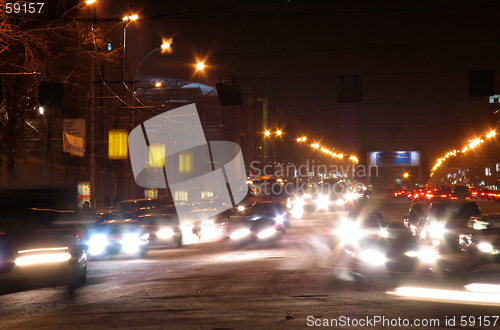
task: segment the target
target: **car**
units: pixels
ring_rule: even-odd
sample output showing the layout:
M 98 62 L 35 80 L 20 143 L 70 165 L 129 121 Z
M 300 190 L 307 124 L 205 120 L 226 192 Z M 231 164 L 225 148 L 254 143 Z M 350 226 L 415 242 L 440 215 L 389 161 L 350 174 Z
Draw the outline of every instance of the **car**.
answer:
M 453 190 L 452 197 L 452 198 L 461 199 L 470 199 L 472 198 L 472 194 L 470 189 L 466 186 L 455 186 Z
M 468 200 L 448 200 L 444 201 L 432 202 L 430 206 L 428 218 L 417 226 L 417 235 L 426 240 L 433 242 L 434 245 L 440 245 L 440 250 L 459 251 L 459 236 L 467 230 L 469 221 L 472 217 L 481 215 L 481 211 L 476 201 Z
M 229 218 L 228 225 L 228 236 L 231 241 L 237 244 L 241 244 L 258 241 L 267 241 L 276 242 L 280 234 L 286 234 L 286 226 L 284 223 L 286 218 L 286 214 L 282 209 L 281 205 L 273 201 L 258 201 L 249 208 L 245 210 L 238 215 L 234 215 Z
M 141 227 L 148 236 L 148 247 L 157 246 L 161 246 L 182 247 L 182 240 L 183 236 L 178 217 L 174 214 L 145 214 L 138 217 L 138 219 Z
M 409 210 L 407 214 L 403 220 L 404 227 L 409 230 L 416 235 L 417 230 L 417 226 L 419 223 L 423 225 L 425 222 L 428 216 L 430 203 L 427 201 L 421 201 L 419 202 L 415 202 L 410 205 Z
M 500 263 L 500 214 L 489 214 L 491 215 L 476 216 L 471 218 L 468 224 L 470 230 L 460 235 L 459 242 L 461 251 L 474 258 L 477 260 L 478 264 L 493 263 Z
M 91 260 L 99 260 L 111 255 L 123 255 L 143 258 L 147 255 L 149 240 L 149 233 L 141 225 L 138 219 L 113 219 L 111 220 L 105 220 L 97 223 L 87 235 L 88 236 L 87 243 L 89 256 Z
M 381 213 L 377 211 L 366 212 L 363 210 L 349 211 L 346 217 L 340 220 L 334 232 L 339 243 L 342 246 L 356 245 L 359 239 L 369 237 L 384 237 L 388 235 L 384 228 L 387 227 L 387 222 Z
M 214 241 L 221 240 L 226 237 L 226 228 L 227 222 L 232 213 L 234 213 L 233 207 L 220 199 L 216 198 L 206 198 L 190 204 L 186 204 L 178 207 L 187 219 L 180 223 L 183 234 L 187 235 L 189 234 L 193 234 L 197 236 L 199 241 Z M 207 214 L 216 214 L 208 217 Z
M 61 207 L 58 203 L 67 193 L 63 190 L 46 190 L 12 191 L 0 191 L 0 293 L 8 293 L 44 287 L 66 286 L 71 293 L 86 282 L 87 270 L 87 259 L 86 246 L 81 238 L 84 234 L 84 230 L 71 222 L 78 217 L 73 210 Z
M 365 229 L 361 226 L 353 226 L 349 228 L 349 240 L 341 244 L 342 262 L 359 285 L 363 286 L 382 283 L 394 286 L 399 285 L 401 281 L 417 281 L 430 275 L 445 276 L 452 275 L 466 280 L 471 268 L 469 263 L 458 257 L 452 258 L 445 256 L 434 246 L 430 246 L 409 232 L 401 222 L 380 222 L 379 215 L 368 217 L 373 218 L 365 224 Z

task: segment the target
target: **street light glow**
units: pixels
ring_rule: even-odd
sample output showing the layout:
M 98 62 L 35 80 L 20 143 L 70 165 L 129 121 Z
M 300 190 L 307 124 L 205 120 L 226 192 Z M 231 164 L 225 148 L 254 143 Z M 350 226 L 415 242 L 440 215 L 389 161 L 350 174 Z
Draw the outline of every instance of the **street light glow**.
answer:
M 404 178 L 408 178 L 409 177 L 409 173 L 405 172 L 403 176 Z
M 487 138 L 491 138 L 495 136 L 496 134 L 496 132 L 494 131 L 490 131 L 486 136 Z
M 270 136 L 270 131 L 266 130 L 264 134 L 266 135 L 264 136 Z
M 171 46 L 172 41 L 170 40 L 166 41 L 163 41 L 163 44 L 162 42 L 161 47 L 162 51 L 164 51 L 170 48 Z
M 96 2 L 96 0 L 86 0 L 85 4 L 86 3 L 88 5 L 90 5 Z
M 203 70 L 205 66 L 203 62 L 198 62 L 196 67 L 198 71 L 199 70 Z
M 158 88 L 162 86 L 162 83 L 160 82 L 156 82 L 155 85 L 156 88 Z
M 281 130 L 277 130 L 276 134 L 277 136 L 281 136 L 282 132 Z
M 136 14 L 132 15 L 126 16 L 123 17 L 123 21 L 134 21 L 138 19 L 138 15 Z
M 43 115 L 44 113 L 44 108 L 40 106 L 39 109 L 38 108 L 40 114 Z
M 304 143 L 307 139 L 307 137 L 302 137 L 301 141 L 302 140 Z
M 300 137 L 298 139 L 297 137 L 297 142 L 301 142 L 302 141 Z

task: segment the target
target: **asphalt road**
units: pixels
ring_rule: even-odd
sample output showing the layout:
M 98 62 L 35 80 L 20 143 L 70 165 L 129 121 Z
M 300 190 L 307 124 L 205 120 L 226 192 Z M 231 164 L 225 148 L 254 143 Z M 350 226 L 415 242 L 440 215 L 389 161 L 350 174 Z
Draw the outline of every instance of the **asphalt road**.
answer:
M 493 326 L 494 317 L 499 314 L 498 304 L 493 307 L 403 298 L 387 292 L 394 292 L 396 283 L 388 283 L 362 288 L 355 285 L 344 266 L 337 261 L 338 250 L 333 243 L 333 224 L 345 212 L 325 212 L 306 215 L 304 219 L 293 221 L 288 233 L 277 245 L 259 244 L 236 248 L 227 241 L 192 244 L 179 249 L 154 249 L 146 259 L 131 260 L 122 258 L 113 258 L 89 263 L 87 284 L 72 297 L 62 288 L 52 288 L 16 293 L 0 296 L 0 329 L 55 329 L 66 328 L 105 329 L 113 328 L 138 329 L 293 329 L 310 328 L 314 325 L 325 325 L 331 328 L 349 327 L 360 328 L 364 323 L 366 328 L 385 329 L 392 326 L 409 329 L 450 328 L 464 329 L 481 328 L 490 329 L 500 327 L 500 320 Z M 378 201 L 372 207 L 380 209 L 387 219 L 400 221 L 407 211 L 409 203 L 405 201 L 389 202 Z M 500 283 L 500 266 L 491 265 L 483 268 L 477 274 L 477 280 Z M 500 204 L 481 203 L 484 212 L 500 212 Z M 435 288 L 445 284 L 444 279 L 432 278 L 423 282 Z M 454 284 L 446 289 L 462 289 L 462 284 Z M 484 327 L 486 316 L 490 316 L 490 326 Z M 420 277 L 409 284 L 422 285 Z M 417 322 L 427 326 L 418 327 Z

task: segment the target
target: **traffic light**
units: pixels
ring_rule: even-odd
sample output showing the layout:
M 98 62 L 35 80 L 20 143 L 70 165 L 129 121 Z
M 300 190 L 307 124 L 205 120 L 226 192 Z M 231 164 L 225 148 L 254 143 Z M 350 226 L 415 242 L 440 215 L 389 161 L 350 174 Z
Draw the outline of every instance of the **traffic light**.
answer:
M 45 107 L 57 107 L 62 106 L 63 92 L 63 83 L 58 83 L 40 82 L 38 88 L 38 95 L 39 105 Z
M 221 106 L 243 105 L 243 100 L 238 82 L 233 79 L 232 81 L 228 82 L 222 82 L 222 80 L 216 84 L 216 88 Z

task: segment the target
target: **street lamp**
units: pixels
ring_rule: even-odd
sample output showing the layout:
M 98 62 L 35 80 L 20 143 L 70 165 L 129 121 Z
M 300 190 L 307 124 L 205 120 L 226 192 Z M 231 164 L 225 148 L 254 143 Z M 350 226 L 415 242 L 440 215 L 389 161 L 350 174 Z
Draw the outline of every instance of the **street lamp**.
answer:
M 273 168 L 276 161 L 276 150 L 275 146 L 276 142 L 275 139 L 271 139 L 272 141 L 271 140 L 273 147 Z M 264 133 L 265 138 L 271 138 L 272 132 L 268 130 L 267 129 Z M 275 133 L 276 137 L 281 137 L 283 133 L 280 129 L 277 129 Z
M 137 67 L 134 79 L 137 80 L 137 77 L 139 70 L 142 64 L 145 60 L 147 58 L 153 53 L 161 49 L 162 53 L 169 50 L 170 49 L 172 44 L 172 40 L 170 39 L 167 40 L 163 40 L 162 44 L 158 47 L 152 50 L 146 55 L 144 56 Z M 137 85 L 137 81 L 136 80 L 136 83 Z
M 206 65 L 202 62 L 198 62 L 196 68 L 198 71 L 203 70 L 205 66 Z

